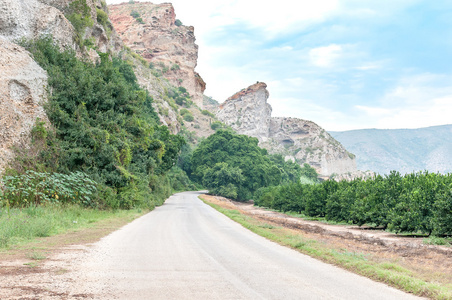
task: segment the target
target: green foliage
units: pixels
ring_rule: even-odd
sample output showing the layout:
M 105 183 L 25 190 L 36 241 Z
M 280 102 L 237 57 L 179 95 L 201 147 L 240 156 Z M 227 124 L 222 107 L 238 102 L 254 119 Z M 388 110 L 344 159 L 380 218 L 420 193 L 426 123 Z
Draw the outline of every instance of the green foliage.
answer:
M 198 147 L 193 153 L 191 161 L 191 175 L 194 180 L 207 186 L 215 193 L 222 195 L 227 192 L 230 197 L 240 200 L 244 200 L 251 199 L 255 191 L 262 187 L 281 184 L 283 178 L 283 174 L 292 174 L 293 170 L 285 169 L 286 163 L 278 165 L 267 155 L 267 151 L 258 147 L 258 139 L 242 135 L 235 134 L 232 131 L 220 130 L 200 143 Z M 294 180 L 298 181 L 298 176 L 294 175 Z M 287 180 L 291 180 L 291 176 L 287 175 Z
M 394 171 L 385 177 L 379 176 L 369 180 L 356 179 L 350 182 L 345 181 L 337 182 L 329 180 L 320 184 L 304 185 L 298 190 L 293 187 L 294 184 L 287 186 L 266 188 L 256 194 L 255 204 L 285 211 L 290 210 L 302 213 L 311 217 L 324 217 L 328 220 L 339 222 L 346 222 L 361 225 L 367 224 L 397 232 L 407 232 L 441 236 L 452 235 L 452 174 L 443 175 L 425 172 L 409 174 L 402 176 Z M 290 187 L 295 196 L 289 198 L 287 191 Z
M 190 113 L 188 113 L 183 116 L 185 117 L 183 117 L 185 121 L 190 122 L 194 121 L 194 118 L 192 114 Z
M 136 18 L 136 21 L 141 24 L 144 24 L 145 23 L 141 17 L 137 17 L 139 18 Z
M 182 26 L 183 25 L 181 21 L 178 19 L 175 20 L 175 25 L 178 26 Z
M 131 16 L 136 19 L 140 17 L 140 15 L 137 11 L 133 10 L 130 14 L 130 16 Z
M 191 113 L 186 109 L 184 108 L 180 110 L 180 115 L 184 116 L 185 115 Z
M 274 155 L 269 155 L 269 157 L 273 163 L 275 163 L 277 167 L 278 167 L 281 173 L 282 179 L 281 181 L 283 185 L 284 184 L 294 182 L 298 182 L 300 177 L 302 174 L 302 169 L 299 164 L 296 163 L 290 160 L 285 161 L 284 157 L 282 155 L 278 154 L 272 154 Z
M 222 122 L 218 121 L 215 121 L 211 123 L 211 129 L 215 130 L 216 132 L 219 129 L 224 128 L 224 124 Z
M 238 199 L 238 188 L 244 183 L 245 179 L 240 168 L 236 167 L 229 166 L 228 163 L 220 162 L 215 164 L 212 168 L 208 168 L 204 173 L 203 180 L 202 178 L 203 185 L 209 189 L 211 193 L 234 199 Z
M 97 190 L 95 182 L 90 179 L 87 175 L 81 172 L 70 173 L 69 175 L 56 173 L 51 174 L 45 173 L 40 173 L 29 170 L 25 174 L 13 176 L 4 176 L 1 181 L 3 188 L 3 193 L 0 197 L 0 206 L 15 207 L 24 207 L 30 205 L 36 205 L 52 203 L 68 203 L 81 204 L 85 206 L 95 206 L 94 199 Z
M 194 190 L 198 190 L 202 188 L 201 187 L 192 182 L 186 172 L 180 168 L 176 166 L 172 168 L 168 174 L 168 177 L 171 184 L 172 189 L 177 192 Z
M 60 52 L 58 47 L 48 38 L 26 45 L 27 49 L 33 54 L 35 59 L 49 74 L 49 86 L 52 91 L 46 109 L 48 117 L 55 129 L 53 136 L 47 138 L 47 148 L 41 154 L 41 158 L 50 170 L 67 174 L 78 171 L 86 173 L 97 182 L 105 187 L 106 195 L 116 199 L 105 199 L 106 203 L 128 208 L 136 205 L 153 206 L 152 201 L 161 201 L 152 197 L 156 191 L 151 186 L 152 176 L 162 176 L 175 165 L 180 149 L 184 142 L 182 137 L 169 134 L 167 126 L 158 126 L 158 117 L 152 107 L 152 97 L 138 86 L 132 67 L 120 59 L 109 58 L 107 54 L 101 54 L 101 62 L 96 65 L 78 60 L 72 51 Z M 43 128 L 37 127 L 36 132 L 41 132 Z
M 304 163 L 303 167 L 301 170 L 301 176 L 303 176 L 309 179 L 314 181 L 315 183 L 318 179 L 318 174 L 315 169 L 308 164 L 306 163 Z
M 31 240 L 37 237 L 43 237 L 65 232 L 79 228 L 85 228 L 92 225 L 92 223 L 102 220 L 112 218 L 125 221 L 137 216 L 137 211 L 111 210 L 102 210 L 85 208 L 79 205 L 65 204 L 59 205 L 31 206 L 24 208 L 20 208 L 0 209 L 0 249 L 10 247 L 22 242 Z
M 65 14 L 66 18 L 70 21 L 74 28 L 76 33 L 76 41 L 79 45 L 79 46 L 83 47 L 83 35 L 87 27 L 91 27 L 94 25 L 94 21 L 91 18 L 91 8 L 87 5 L 86 0 L 76 0 L 71 2 L 67 9 Z
M 105 27 L 106 27 L 108 21 L 108 17 L 107 13 L 100 9 L 96 9 L 97 17 L 97 22 Z
M 207 110 L 203 110 L 200 112 L 204 115 L 205 115 L 209 116 L 213 118 L 216 116 L 214 114 Z
M 171 66 L 171 70 L 173 71 L 180 70 L 180 66 L 178 64 L 174 64 Z
M 48 133 L 46 128 L 45 127 L 45 122 L 41 121 L 40 118 L 37 118 L 35 125 L 32 129 L 31 133 L 32 141 L 33 142 L 40 140 L 46 139 L 48 137 Z
M 167 92 L 167 96 L 175 101 L 176 103 L 177 104 L 181 106 L 189 107 L 191 103 L 190 97 L 187 91 L 184 87 L 179 87 L 176 89 L 169 89 Z

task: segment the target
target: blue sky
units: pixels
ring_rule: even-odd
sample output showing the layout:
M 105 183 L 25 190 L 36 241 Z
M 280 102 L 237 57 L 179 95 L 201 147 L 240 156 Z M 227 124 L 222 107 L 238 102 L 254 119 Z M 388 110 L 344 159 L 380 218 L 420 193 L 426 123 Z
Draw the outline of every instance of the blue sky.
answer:
M 199 47 L 198 71 L 207 83 L 206 94 L 221 102 L 236 92 L 258 81 L 267 83 L 270 94 L 269 102 L 273 108 L 273 116 L 287 116 L 311 120 L 328 130 L 345 130 L 367 128 L 415 128 L 452 123 L 452 1 L 380 0 L 298 0 L 261 1 L 253 0 L 213 1 L 199 0 L 173 0 L 177 17 L 186 25 L 193 25 Z M 110 4 L 122 1 L 106 0 Z M 159 3 L 169 1 L 153 1 Z

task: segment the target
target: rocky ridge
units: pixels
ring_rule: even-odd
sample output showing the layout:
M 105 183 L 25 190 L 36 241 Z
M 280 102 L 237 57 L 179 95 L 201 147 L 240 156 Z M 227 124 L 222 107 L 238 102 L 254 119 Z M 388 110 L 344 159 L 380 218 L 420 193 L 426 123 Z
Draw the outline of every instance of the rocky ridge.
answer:
M 301 164 L 306 163 L 314 167 L 321 176 L 327 177 L 335 175 L 337 179 L 350 178 L 361 176 L 356 168 L 355 156 L 347 151 L 344 147 L 322 128 L 313 122 L 295 118 L 281 118 L 271 117 L 272 108 L 267 102 L 269 95 L 266 83 L 258 82 L 230 97 L 218 107 L 217 115 L 218 119 L 239 133 L 248 135 L 258 138 L 260 146 L 266 149 L 271 153 L 277 153 L 283 155 L 286 159 L 290 159 Z
M 131 4 L 109 5 L 110 18 L 116 30 L 126 45 L 147 60 L 158 75 L 167 78 L 171 84 L 177 87 L 181 86 L 185 88 L 191 96 L 192 100 L 198 107 L 202 108 L 203 104 L 203 95 L 206 85 L 200 76 L 195 70 L 197 64 L 198 52 L 198 47 L 195 43 L 194 27 L 190 26 L 183 26 L 179 20 L 176 21 L 176 16 L 173 5 L 169 3 L 155 4 L 148 2 L 139 2 Z

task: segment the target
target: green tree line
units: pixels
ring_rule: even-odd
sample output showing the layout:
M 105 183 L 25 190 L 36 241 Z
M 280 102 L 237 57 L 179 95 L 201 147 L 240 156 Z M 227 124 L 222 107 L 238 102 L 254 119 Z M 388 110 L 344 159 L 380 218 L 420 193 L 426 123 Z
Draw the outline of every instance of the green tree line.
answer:
M 397 232 L 405 232 L 441 235 L 452 235 L 452 174 L 443 175 L 435 173 L 421 172 L 403 175 L 394 171 L 388 175 L 382 176 L 378 175 L 374 178 L 365 180 L 357 179 L 349 182 L 345 181 L 338 182 L 330 180 L 320 184 L 308 185 L 299 183 L 270 187 L 261 188 L 256 192 L 255 205 L 262 206 L 283 211 L 292 211 L 312 217 L 324 217 L 328 220 L 356 224 L 361 226 L 365 224 Z
M 184 152 L 180 160 L 181 166 L 191 177 L 194 181 L 203 185 L 215 194 L 239 200 L 247 200 L 252 198 L 256 190 L 262 187 L 271 186 L 298 181 L 302 171 L 299 165 L 290 161 L 286 162 L 281 155 L 269 155 L 266 150 L 258 147 L 258 140 L 249 136 L 236 134 L 230 130 L 223 130 L 221 129 L 201 142 L 198 146 L 192 153 Z

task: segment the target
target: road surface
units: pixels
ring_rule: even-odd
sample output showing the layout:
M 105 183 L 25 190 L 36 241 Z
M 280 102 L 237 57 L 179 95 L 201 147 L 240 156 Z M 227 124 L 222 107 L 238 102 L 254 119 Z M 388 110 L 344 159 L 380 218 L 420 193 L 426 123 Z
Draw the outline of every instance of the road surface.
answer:
M 187 192 L 174 195 L 168 199 L 164 205 L 101 240 L 93 246 L 86 258 L 78 267 L 79 275 L 73 286 L 72 294 L 91 294 L 97 299 L 308 299 L 394 299 L 401 300 L 418 298 L 382 284 L 318 261 L 295 251 L 267 240 L 249 231 L 215 210 L 198 199 L 200 192 Z

